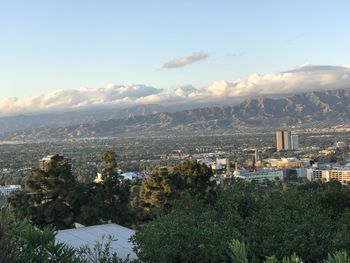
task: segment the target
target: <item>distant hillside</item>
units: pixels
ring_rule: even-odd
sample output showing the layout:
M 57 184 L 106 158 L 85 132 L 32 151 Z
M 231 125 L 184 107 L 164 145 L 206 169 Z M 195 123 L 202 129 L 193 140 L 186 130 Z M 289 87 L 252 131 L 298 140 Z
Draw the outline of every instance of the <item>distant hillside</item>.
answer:
M 128 117 L 148 115 L 167 110 L 169 110 L 169 107 L 164 107 L 160 105 L 151 104 L 149 105 L 141 105 L 122 109 L 116 108 L 73 111 L 57 113 L 46 113 L 5 117 L 0 117 L 0 134 L 21 130 L 25 130 L 52 127 L 63 127 L 77 125 L 84 123 L 92 123 L 98 121 L 105 121 L 113 119 L 128 118 Z M 175 111 L 174 109 L 170 109 L 171 111 Z
M 231 131 L 249 128 L 259 128 L 274 129 L 280 127 L 298 126 L 303 127 L 315 125 L 324 127 L 335 124 L 345 123 L 350 121 L 350 89 L 343 89 L 330 91 L 305 93 L 279 98 L 259 98 L 245 101 L 236 106 L 228 107 L 211 107 L 173 112 L 158 112 L 150 115 L 142 114 L 137 115 L 133 114 L 121 118 L 69 126 L 65 127 L 49 128 L 41 128 L 17 132 L 8 133 L 2 138 L 15 140 L 30 139 L 65 138 L 69 137 L 74 138 L 102 136 L 112 136 L 126 134 L 132 132 L 136 133 L 151 132 L 168 132 L 201 131 L 199 132 L 226 130 Z

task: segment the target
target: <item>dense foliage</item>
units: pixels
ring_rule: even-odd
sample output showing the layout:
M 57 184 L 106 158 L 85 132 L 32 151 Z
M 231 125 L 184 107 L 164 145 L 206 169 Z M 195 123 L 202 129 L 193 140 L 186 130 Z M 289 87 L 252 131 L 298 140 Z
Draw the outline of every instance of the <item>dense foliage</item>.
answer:
M 139 182 L 123 181 L 117 171 L 116 153 L 107 151 L 102 157 L 101 168 L 103 182 L 82 184 L 75 179 L 69 167 L 54 160 L 51 168 L 47 171 L 33 170 L 27 177 L 24 191 L 13 194 L 9 199 L 10 211 L 19 219 L 28 219 L 41 228 L 42 232 L 21 232 L 20 236 L 29 233 L 29 237 L 40 235 L 32 241 L 21 243 L 21 247 L 28 247 L 29 253 L 38 251 L 30 245 L 39 240 L 44 240 L 40 246 L 53 244 L 48 240 L 53 237 L 47 234 L 47 239 L 42 239 L 48 226 L 58 229 L 71 227 L 73 222 L 78 222 L 86 225 L 113 222 L 129 226 L 134 224 L 139 230 L 133 240 L 140 260 L 145 263 L 180 262 L 301 262 L 320 262 L 337 256 L 341 257 L 350 252 L 350 189 L 336 182 L 324 183 L 315 182 L 303 184 L 287 182 L 276 182 L 260 186 L 240 180 L 227 181 L 224 186 L 218 187 L 211 182 L 212 173 L 210 169 L 194 160 L 189 160 L 172 167 L 153 169 L 149 176 Z M 10 259 L 13 252 L 6 241 L 6 231 L 0 224 L 0 249 L 7 250 Z M 242 254 L 239 261 L 231 251 L 236 249 Z M 70 253 L 69 249 L 53 247 L 43 249 L 56 249 Z M 232 240 L 238 240 L 247 247 L 242 248 Z
M 86 190 L 84 197 L 85 201 L 82 201 L 81 212 L 77 218 L 79 222 L 86 225 L 90 225 L 108 222 L 112 222 L 120 224 L 126 224 L 131 221 L 130 216 L 129 202 L 130 186 L 128 181 L 123 181 L 117 172 L 116 154 L 113 152 L 105 152 L 102 157 L 102 171 L 101 173 L 103 181 L 98 183 L 92 183 L 84 187 Z
M 72 175 L 69 165 L 65 163 L 64 164 L 59 161 L 58 156 L 54 156 L 51 163 L 50 168 L 47 172 L 35 168 L 27 177 L 26 180 L 25 191 L 21 191 L 12 196 L 10 196 L 9 201 L 11 207 L 17 216 L 21 218 L 28 217 L 35 224 L 39 226 L 50 226 L 60 228 L 64 228 L 70 226 L 74 221 L 74 211 L 77 204 L 76 183 L 75 179 Z
M 214 209 L 207 209 L 201 201 L 194 200 L 189 196 L 185 196 L 174 204 L 174 212 L 163 216 L 147 224 L 143 228 L 135 237 L 134 241 L 139 250 L 138 255 L 143 262 L 224 262 L 228 260 L 226 251 L 228 242 L 233 236 L 236 238 L 241 237 L 234 225 L 226 224 L 225 220 L 220 220 L 217 213 Z
M 9 197 L 8 201 L 11 211 L 20 219 L 29 218 L 36 226 L 47 227 L 53 227 L 57 229 L 62 229 L 71 227 L 74 222 L 78 221 L 83 224 L 96 224 L 108 222 L 112 222 L 124 224 L 129 216 L 129 187 L 128 182 L 123 182 L 118 175 L 115 158 L 115 153 L 111 152 L 107 152 L 102 157 L 103 165 L 102 175 L 104 180 L 99 183 L 82 184 L 76 181 L 69 166 L 58 161 L 57 156 L 53 158 L 50 168 L 47 172 L 37 169 L 33 170 L 26 178 L 26 184 L 24 190 L 17 192 Z
M 250 262 L 248 259 L 248 249 L 246 245 L 238 240 L 232 240 L 229 244 L 229 248 L 228 253 L 231 259 L 230 263 L 231 262 L 236 263 L 246 263 Z M 350 263 L 350 257 L 346 251 L 338 251 L 328 255 L 326 259 L 321 262 L 325 263 Z M 297 256 L 295 253 L 290 256 L 285 257 L 280 261 L 274 256 L 268 257 L 262 262 L 267 263 L 280 263 L 278 262 L 287 263 L 302 263 L 305 261 L 301 257 Z
M 196 160 L 187 160 L 178 165 L 170 168 L 163 167 L 158 169 L 154 169 L 150 175 L 143 180 L 139 190 L 139 194 L 135 196 L 132 203 L 134 208 L 140 211 L 143 216 L 142 219 L 147 220 L 158 214 L 166 214 L 172 212 L 172 206 L 174 201 L 185 195 L 189 195 L 194 198 L 197 198 L 206 202 L 207 203 L 213 201 L 215 194 L 215 183 L 211 182 L 210 180 L 213 174 L 210 168 L 203 164 L 199 164 Z
M 40 229 L 33 225 L 27 220 L 19 220 L 8 214 L 2 213 L 0 220 L 0 262 L 3 263 L 53 263 L 135 263 L 139 261 L 119 258 L 117 254 L 111 251 L 111 238 L 107 238 L 101 242 L 97 242 L 93 245 L 85 246 L 76 249 L 55 240 L 56 232 L 49 228 L 42 228 Z
M 148 224 L 141 231 L 136 234 L 135 242 L 139 249 L 139 258 L 145 262 L 194 262 L 193 258 L 200 258 L 202 262 L 231 262 L 230 256 L 225 250 L 229 242 L 234 239 L 240 239 L 248 244 L 248 259 L 252 262 L 262 262 L 267 256 L 274 256 L 279 260 L 295 253 L 306 262 L 318 262 L 327 258 L 328 254 L 342 250 L 350 252 L 350 190 L 335 182 L 323 184 L 319 183 L 312 183 L 300 186 L 286 185 L 276 186 L 265 189 L 259 189 L 252 185 L 245 182 L 236 181 L 221 191 L 215 205 L 204 205 L 199 209 L 176 209 L 170 214 L 162 216 Z M 183 207 L 190 207 L 191 200 L 187 199 Z

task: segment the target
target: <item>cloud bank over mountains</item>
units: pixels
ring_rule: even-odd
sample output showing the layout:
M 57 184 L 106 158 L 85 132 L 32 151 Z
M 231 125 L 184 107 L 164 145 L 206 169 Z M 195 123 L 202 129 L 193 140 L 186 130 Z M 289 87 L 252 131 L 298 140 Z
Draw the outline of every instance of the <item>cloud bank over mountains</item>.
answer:
M 142 103 L 143 101 L 147 101 L 150 96 L 160 93 L 163 90 L 144 85 L 137 85 L 129 84 L 127 85 L 110 85 L 104 88 L 99 88 L 95 89 L 89 88 L 83 88 L 75 90 L 59 90 L 49 93 L 36 96 L 19 98 L 13 97 L 0 100 L 0 115 L 4 116 L 9 114 L 31 112 L 64 109 L 74 109 L 92 106 L 99 106 L 111 104 L 123 104 Z
M 246 98 L 262 95 L 285 94 L 312 91 L 345 88 L 350 88 L 350 66 L 329 66 L 303 65 L 294 69 L 277 73 L 265 74 L 266 75 L 254 74 L 245 79 L 234 81 L 227 81 L 223 80 L 217 81 L 206 87 L 195 87 L 191 85 L 180 86 L 172 90 L 166 90 L 145 85 L 137 85 L 133 84 L 123 85 L 110 85 L 104 88 L 83 88 L 75 90 L 59 90 L 54 92 L 31 97 L 13 98 L 8 98 L 0 99 L 0 115 L 3 116 L 24 113 L 60 110 L 68 110 L 86 107 L 112 105 L 121 106 L 156 103 L 161 104 L 196 103 L 216 103 L 242 100 Z

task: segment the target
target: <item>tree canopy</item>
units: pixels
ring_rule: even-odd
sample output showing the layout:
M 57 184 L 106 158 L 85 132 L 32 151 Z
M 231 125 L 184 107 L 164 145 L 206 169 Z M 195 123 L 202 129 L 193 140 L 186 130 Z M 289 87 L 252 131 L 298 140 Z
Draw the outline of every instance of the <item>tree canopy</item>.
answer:
M 9 197 L 9 205 L 16 215 L 29 218 L 33 223 L 39 226 L 51 226 L 59 229 L 71 226 L 74 221 L 74 211 L 76 204 L 76 182 L 69 165 L 60 161 L 58 156 L 54 156 L 51 161 L 50 168 L 47 172 L 42 170 L 36 169 L 32 170 L 26 178 L 24 191 L 15 193 L 15 194 Z
M 202 203 L 199 209 L 192 208 L 199 206 L 191 205 L 194 199 L 188 198 L 169 214 L 156 218 L 137 233 L 135 239 L 140 259 L 146 262 L 186 262 L 195 262 L 193 258 L 200 258 L 202 262 L 231 262 L 229 254 L 223 249 L 231 240 L 238 239 L 247 244 L 249 262 L 262 262 L 268 257 L 274 256 L 278 261 L 295 253 L 306 262 L 318 262 L 326 259 L 328 255 L 340 251 L 350 251 L 350 237 L 349 233 L 350 221 L 350 190 L 334 182 L 326 183 L 312 183 L 300 186 L 296 185 L 281 186 L 275 185 L 268 188 L 258 188 L 254 185 L 239 181 L 235 181 L 222 189 L 214 205 Z M 205 251 L 201 251 L 202 247 L 206 247 Z

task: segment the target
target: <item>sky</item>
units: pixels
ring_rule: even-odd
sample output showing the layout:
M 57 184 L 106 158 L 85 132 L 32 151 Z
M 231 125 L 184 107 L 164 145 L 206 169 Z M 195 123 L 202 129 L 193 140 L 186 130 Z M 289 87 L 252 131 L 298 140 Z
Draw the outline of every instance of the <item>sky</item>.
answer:
M 68 0 L 52 1 L 46 0 L 20 1 L 16 0 L 6 1 L 0 0 L 0 111 L 16 103 L 13 111 L 28 110 L 40 101 L 43 109 L 55 104 L 47 105 L 43 98 L 54 100 L 56 95 L 69 94 L 95 96 L 98 91 L 103 93 L 96 103 L 104 103 L 110 94 L 128 94 L 127 98 L 120 96 L 112 102 L 119 103 L 123 101 L 157 102 L 156 94 L 163 94 L 161 99 L 172 100 L 176 94 L 188 97 L 190 90 L 196 93 L 206 94 L 206 101 L 216 97 L 208 92 L 220 84 L 235 87 L 237 82 L 245 82 L 255 76 L 280 76 L 279 72 L 289 71 L 306 65 L 309 73 L 310 65 L 341 66 L 350 65 L 350 26 L 350 1 L 295 0 L 291 1 L 269 0 L 221 1 L 191 0 L 164 1 L 147 0 L 110 1 Z M 73 101 L 69 106 L 87 105 L 86 100 L 74 102 L 76 98 L 66 97 Z M 132 92 L 141 91 L 141 95 L 129 96 L 130 88 Z M 235 97 L 242 94 L 231 90 L 230 94 Z M 349 71 L 347 66 L 340 69 L 341 73 Z M 248 97 L 249 92 L 242 92 Z M 332 73 L 337 68 L 331 68 Z M 317 86 L 317 80 L 312 87 Z

